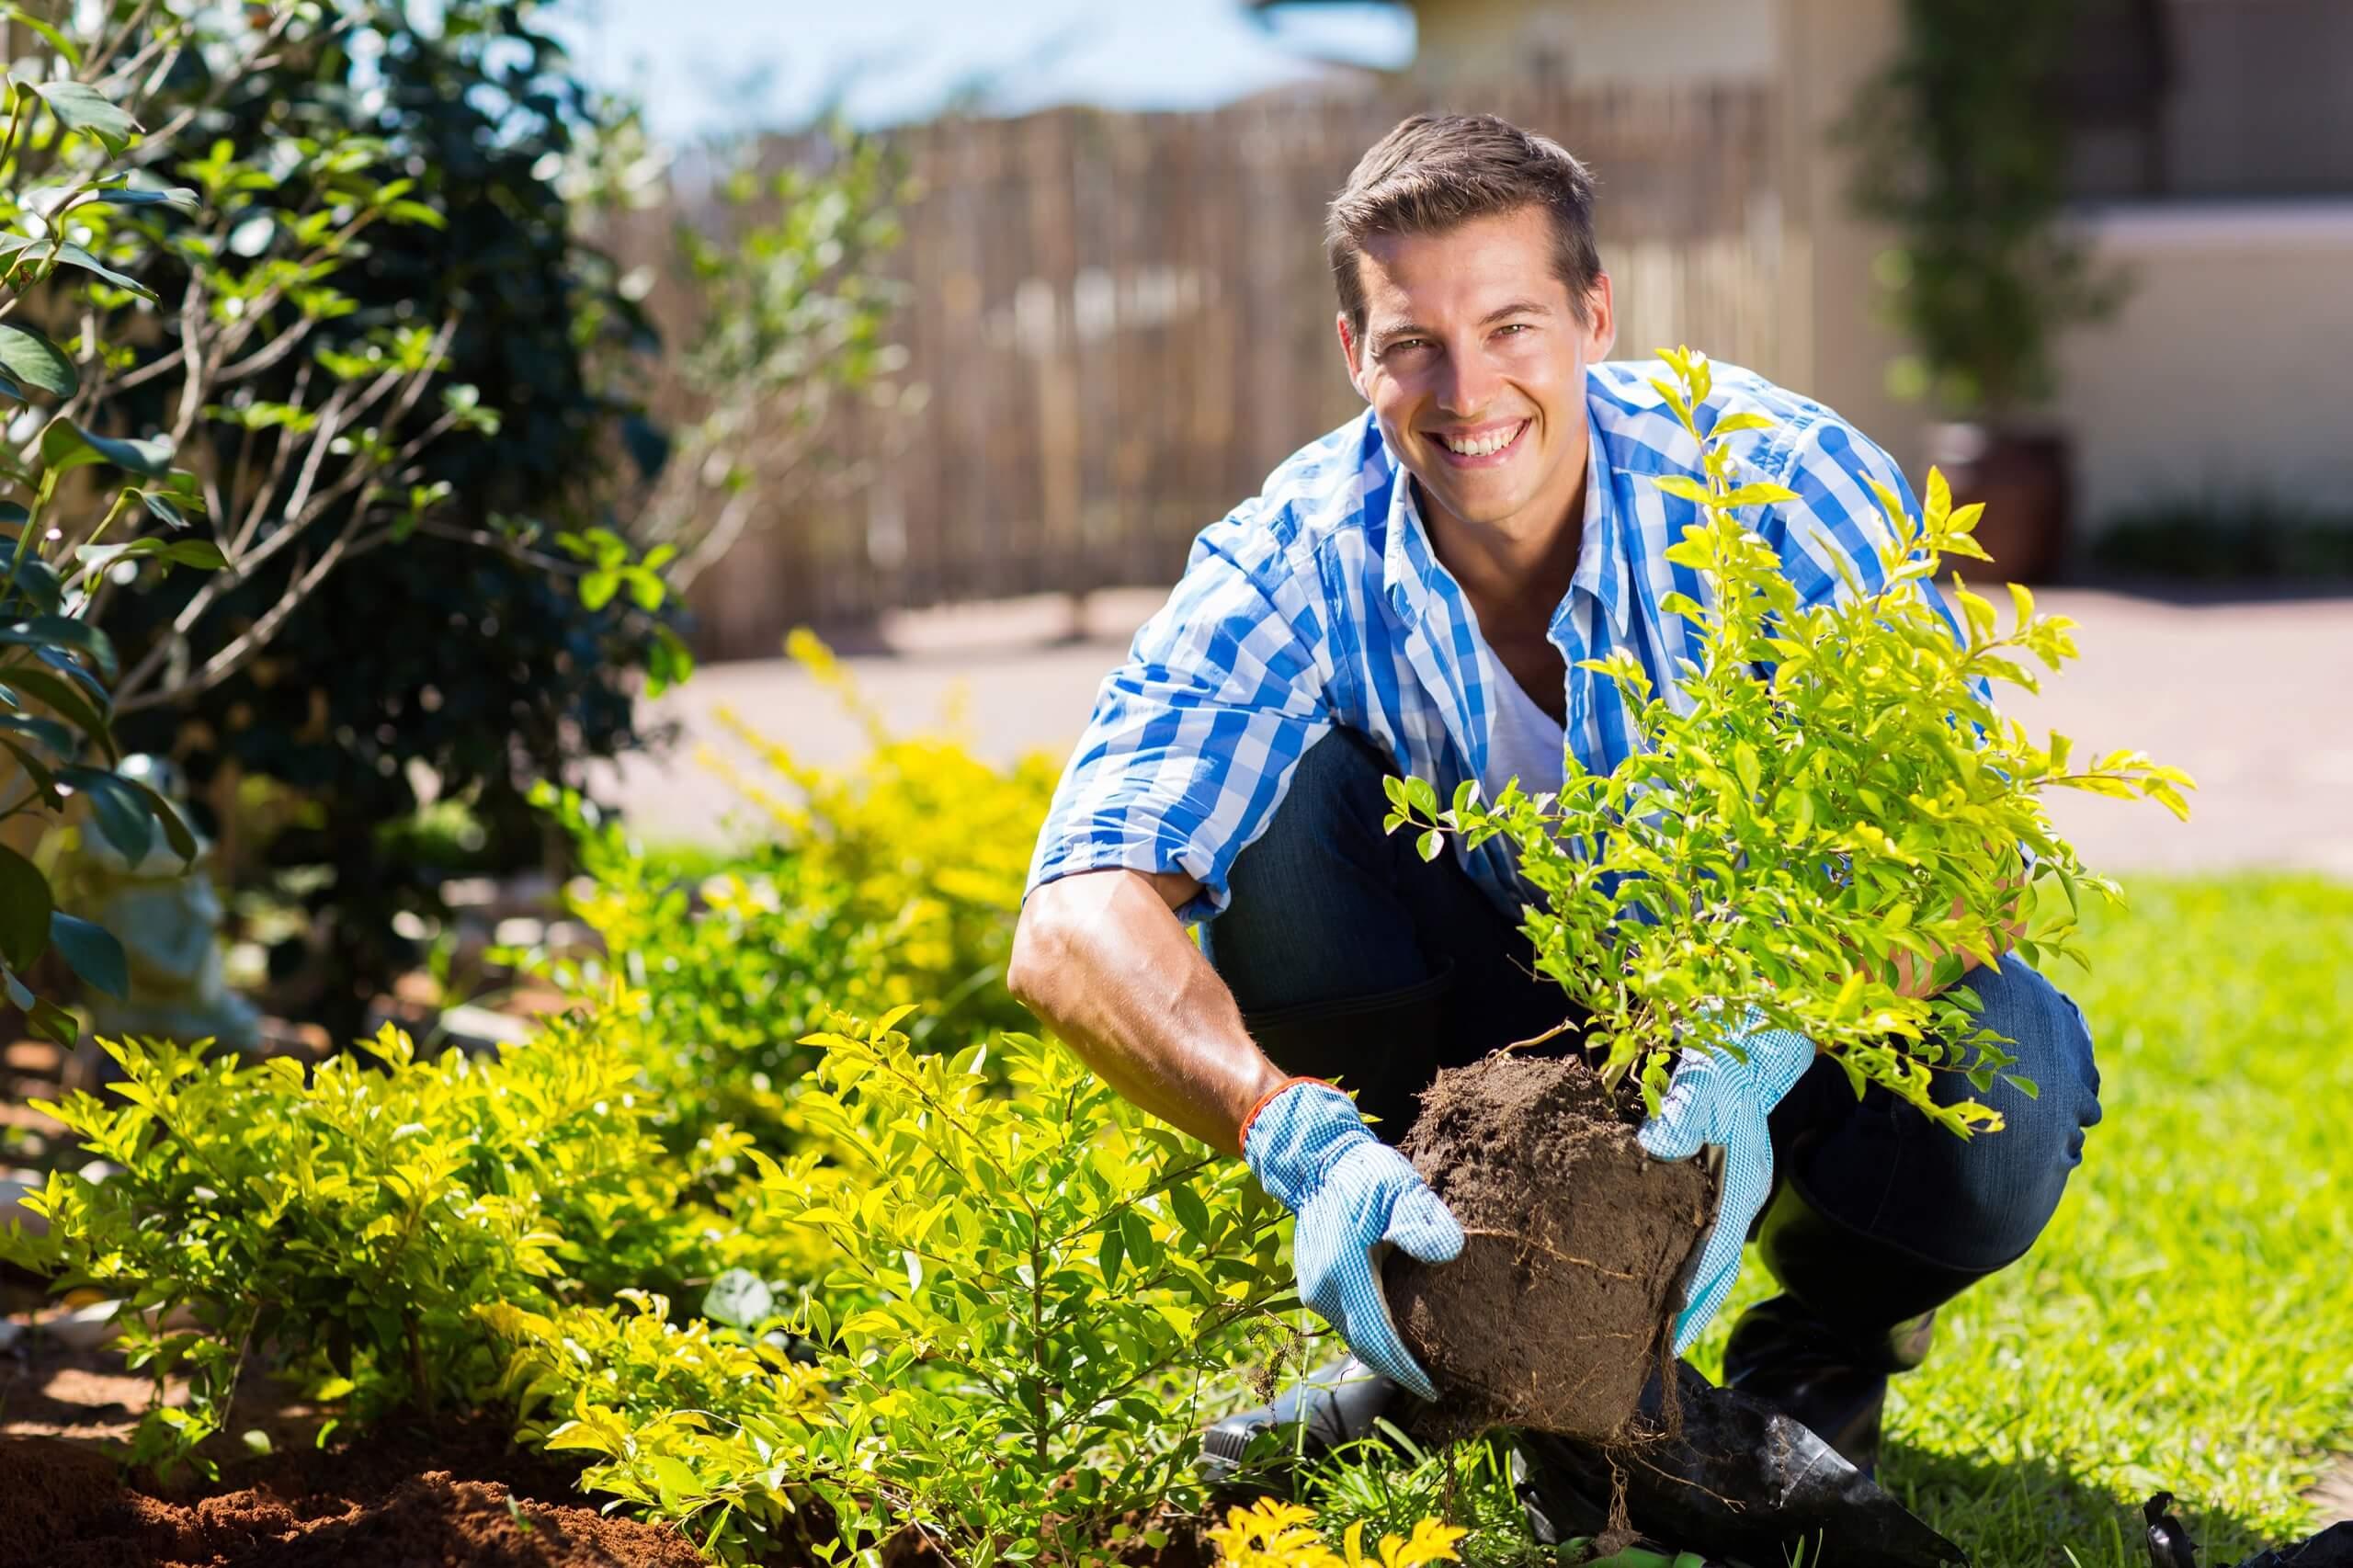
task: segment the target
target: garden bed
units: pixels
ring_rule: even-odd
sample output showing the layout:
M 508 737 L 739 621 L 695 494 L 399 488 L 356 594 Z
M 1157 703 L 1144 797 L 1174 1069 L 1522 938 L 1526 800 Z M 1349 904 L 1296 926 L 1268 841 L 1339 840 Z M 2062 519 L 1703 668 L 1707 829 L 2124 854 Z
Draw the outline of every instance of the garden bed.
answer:
M 483 1423 L 449 1425 L 437 1432 L 387 1428 L 359 1442 L 316 1449 L 322 1412 L 279 1397 L 263 1379 L 241 1392 L 232 1428 L 264 1434 L 277 1451 L 226 1465 L 221 1481 L 165 1487 L 147 1475 L 126 1476 L 102 1446 L 130 1438 L 153 1386 L 146 1375 L 125 1370 L 119 1348 L 109 1344 L 67 1344 L 54 1333 L 33 1330 L 0 1356 L 0 1496 L 8 1499 L 0 1568 L 290 1568 L 302 1564 L 476 1564 L 539 1568 L 692 1568 L 703 1560 L 677 1530 L 602 1515 L 575 1487 L 579 1465 L 516 1449 L 504 1428 Z M 21 1324 L 53 1319 L 61 1309 L 32 1310 L 32 1293 L 0 1284 L 0 1321 Z
M 11 1499 L 11 1526 L 0 1540 L 0 1568 L 296 1568 L 336 1563 L 344 1568 L 395 1568 L 418 1563 L 572 1568 L 699 1568 L 703 1559 L 677 1530 L 602 1514 L 573 1493 L 573 1470 L 513 1451 L 493 1429 L 460 1426 L 433 1436 L 381 1434 L 337 1449 L 267 1456 L 233 1467 L 219 1483 L 180 1492 L 124 1480 L 111 1459 L 89 1447 L 45 1437 L 0 1438 L 0 1494 Z

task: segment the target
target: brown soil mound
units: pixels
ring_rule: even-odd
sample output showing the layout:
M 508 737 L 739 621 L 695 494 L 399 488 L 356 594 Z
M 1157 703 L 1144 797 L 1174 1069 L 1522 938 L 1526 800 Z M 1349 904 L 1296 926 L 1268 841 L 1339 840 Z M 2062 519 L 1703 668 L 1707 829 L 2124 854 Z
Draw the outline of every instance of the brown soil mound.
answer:
M 1634 1142 L 1633 1125 L 1613 1107 L 1598 1076 L 1581 1061 L 1502 1053 L 1438 1075 L 1401 1147 L 1464 1226 L 1467 1243 L 1457 1260 L 1434 1267 L 1392 1252 L 1383 1270 L 1387 1298 L 1406 1343 L 1440 1385 L 1447 1414 L 1474 1422 L 1530 1427 L 1604 1443 L 1626 1440 L 1646 1376 L 1660 1362 L 1679 1281 L 1712 1211 L 1712 1179 L 1695 1164 L 1654 1161 Z
M 593 1506 L 530 1500 L 497 1482 L 460 1479 L 445 1468 L 416 1469 L 407 1444 L 376 1445 L 332 1455 L 297 1455 L 230 1478 L 236 1488 L 181 1501 L 124 1485 L 111 1461 L 87 1449 L 44 1438 L 0 1439 L 0 1568 L 701 1568 L 702 1559 L 677 1531 L 599 1514 Z M 563 1494 L 560 1468 L 519 1484 Z M 529 1475 L 533 1460 L 509 1454 L 508 1468 Z M 480 1469 L 470 1458 L 460 1439 L 460 1471 Z

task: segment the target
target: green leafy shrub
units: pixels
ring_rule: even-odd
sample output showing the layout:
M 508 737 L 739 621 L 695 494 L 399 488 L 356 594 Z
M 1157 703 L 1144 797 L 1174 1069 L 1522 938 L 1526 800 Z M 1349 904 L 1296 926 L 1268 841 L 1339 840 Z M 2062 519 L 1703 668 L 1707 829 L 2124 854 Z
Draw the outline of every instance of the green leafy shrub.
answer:
M 1672 696 L 1656 692 L 1630 652 L 1588 663 L 1626 693 L 1643 744 L 1608 776 L 1586 771 L 1573 753 L 1557 798 L 1509 789 L 1490 804 L 1467 784 L 1443 812 L 1427 780 L 1391 780 L 1391 826 L 1419 825 L 1425 855 L 1455 831 L 1475 845 L 1504 835 L 1546 903 L 1524 913 L 1540 969 L 1592 1016 L 1586 1036 L 1614 1081 L 1636 1070 L 1654 1109 L 1678 1041 L 1720 1040 L 1739 1020 L 1801 1032 L 1840 1063 L 1858 1086 L 1878 1082 L 1957 1133 L 1999 1126 L 1997 1115 L 1974 1100 L 1942 1106 L 1929 1096 L 1932 1070 L 1964 1070 L 1982 1092 L 2013 1059 L 1972 1017 L 1975 995 L 1959 984 L 1932 999 L 1906 994 L 1903 967 L 1916 963 L 1944 985 L 2008 945 L 2029 960 L 2076 957 L 2073 912 L 2081 890 L 2115 895 L 2053 832 L 2038 792 L 2052 786 L 2155 800 L 2184 816 L 2188 776 L 2129 750 L 2077 764 L 2063 735 L 2039 744 L 1987 700 L 1992 681 L 2036 688 L 2024 656 L 2055 670 L 2076 653 L 2067 619 L 2036 614 L 2028 591 L 2013 584 L 2014 624 L 2004 632 L 1994 607 L 1953 577 L 1959 636 L 1927 590 L 1945 556 L 1985 558 L 1970 535 L 1981 507 L 1953 508 L 1943 478 L 1932 472 L 1920 517 L 1879 486 L 1886 523 L 1873 583 L 1849 575 L 1843 601 L 1802 608 L 1773 547 L 1739 521 L 1743 508 L 1796 498 L 1780 485 L 1741 481 L 1724 438 L 1768 424 L 1760 415 L 1699 418 L 1712 382 L 1704 355 L 1664 352 L 1677 379 L 1654 382 L 1704 452 L 1706 483 L 1673 475 L 1657 483 L 1701 510 L 1665 558 L 1701 575 L 1711 603 L 1672 593 L 1662 603 L 1699 628 L 1699 662 Z M 2027 924 L 2017 909 L 2021 849 L 2066 892 L 2068 909 Z
M 280 1008 L 348 1040 L 368 1030 L 370 999 L 423 956 L 411 919 L 446 921 L 438 884 L 451 874 L 538 866 L 545 846 L 527 786 L 640 745 L 634 699 L 690 669 L 660 576 L 635 557 L 620 595 L 608 568 L 631 368 L 651 358 L 652 329 L 570 202 L 567 170 L 614 112 L 540 28 L 545 6 L 475 0 L 415 7 L 388 0 L 342 0 L 335 6 L 273 6 L 267 30 L 233 6 L 210 6 L 260 57 L 223 71 L 217 52 L 180 56 L 164 116 L 201 102 L 199 125 L 157 165 L 206 196 L 204 215 L 122 239 L 125 267 L 169 289 L 170 309 L 148 314 L 139 353 L 108 395 L 116 419 L 181 421 L 184 458 L 201 472 L 233 572 L 123 584 L 107 612 L 126 668 L 128 746 L 173 754 L 199 790 L 222 774 L 283 786 L 305 809 L 243 843 L 233 869 L 244 882 L 307 915 L 270 953 Z M 429 776 L 441 801 L 465 801 L 483 833 L 479 846 L 455 865 L 428 836 L 396 831 L 419 810 L 418 778 Z
M 273 1362 L 362 1421 L 392 1409 L 470 1411 L 494 1390 L 503 1370 L 494 1337 L 473 1309 L 498 1301 L 549 1306 L 581 1294 L 599 1299 L 670 1249 L 685 1173 L 652 1136 L 621 1033 L 601 1020 L 567 1018 L 494 1062 L 452 1052 L 420 1061 L 407 1037 L 388 1027 L 372 1044 L 375 1061 L 338 1056 L 309 1074 L 290 1058 L 241 1066 L 172 1044 L 108 1045 L 126 1076 L 105 1099 L 83 1092 L 48 1109 L 118 1171 L 100 1181 L 58 1171 L 25 1204 L 50 1221 L 46 1235 L 0 1234 L 0 1257 L 49 1277 L 58 1290 L 90 1287 L 119 1301 L 129 1364 L 151 1370 L 158 1389 L 135 1444 L 140 1458 L 185 1457 L 223 1424 L 239 1378 L 254 1362 Z M 189 1381 L 184 1407 L 160 1403 L 171 1377 Z
M 573 834 L 589 886 L 567 895 L 572 912 L 600 937 L 609 959 L 540 966 L 563 989 L 594 994 L 616 968 L 645 1010 L 642 1032 L 663 1047 L 644 1062 L 648 1087 L 672 1138 L 690 1143 L 720 1121 L 764 1131 L 782 1126 L 792 1085 L 813 1059 L 801 1040 L 834 1007 L 867 1016 L 922 1002 L 927 1013 L 912 1032 L 927 1043 L 964 1043 L 1029 1020 L 1003 985 L 1029 851 L 1054 787 L 1054 766 L 1037 756 L 1000 769 L 944 736 L 894 736 L 813 636 L 798 633 L 790 646 L 856 716 L 871 746 L 859 763 L 841 770 L 815 767 L 735 722 L 733 726 L 777 778 L 774 788 L 731 772 L 734 784 L 767 822 L 761 843 L 687 886 L 615 823 L 598 820 L 576 796 L 545 787 L 538 794 Z
M 906 1529 L 961 1563 L 1101 1561 L 1120 1522 L 1195 1495 L 1188 1460 L 1204 1394 L 1280 1304 L 1280 1211 L 1238 1165 L 1146 1119 L 1063 1050 L 1017 1034 L 949 1055 L 916 1051 L 892 1015 L 867 1028 L 847 1023 L 812 1040 L 821 1052 L 795 1116 L 821 1149 L 779 1163 L 754 1153 L 769 1223 L 799 1224 L 825 1238 L 820 1269 L 796 1292 L 728 1304 L 727 1317 L 798 1336 L 812 1347 L 826 1397 L 777 1353 L 701 1326 L 675 1327 L 654 1301 L 604 1312 L 487 1314 L 517 1345 L 510 1381 L 544 1416 L 536 1429 L 549 1447 L 597 1455 L 585 1483 L 679 1521 L 723 1554 L 738 1559 L 800 1534 L 802 1549 L 831 1562 Z
M 172 466 L 179 430 L 161 417 L 125 427 L 104 397 L 131 352 L 123 344 L 153 329 L 159 287 L 185 284 L 185 269 L 143 281 L 127 256 L 172 215 L 198 210 L 203 194 L 154 176 L 160 148 L 144 141 L 138 118 L 175 108 L 168 64 L 205 47 L 230 68 L 269 46 L 262 36 L 222 36 L 219 16 L 151 15 L 154 7 L 96 5 L 64 8 L 54 24 L 13 6 L 1 17 L 12 64 L 0 104 L 0 396 L 29 406 L 0 453 L 0 994 L 31 1029 L 69 1046 L 79 1038 L 78 1020 L 26 978 L 51 952 L 85 982 L 120 996 L 129 983 L 124 953 L 113 935 L 59 908 L 50 874 L 58 828 L 86 801 L 85 822 L 135 862 L 161 837 L 186 859 L 195 853 L 187 824 L 144 782 L 119 774 L 121 662 L 98 612 L 115 575 L 213 573 L 223 552 L 190 525 L 207 507 L 194 472 Z M 132 538 L 152 518 L 165 531 Z

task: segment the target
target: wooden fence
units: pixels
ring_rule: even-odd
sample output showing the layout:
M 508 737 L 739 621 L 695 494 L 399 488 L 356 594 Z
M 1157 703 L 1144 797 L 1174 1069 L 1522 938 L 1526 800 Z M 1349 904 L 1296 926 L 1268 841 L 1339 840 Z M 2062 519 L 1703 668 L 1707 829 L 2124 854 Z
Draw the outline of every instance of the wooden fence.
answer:
M 1360 408 L 1339 364 L 1320 234 L 1326 203 L 1362 152 L 1418 103 L 1395 89 L 1353 97 L 1272 97 L 1202 114 L 1127 114 L 1065 108 L 1007 120 L 946 119 L 897 132 L 925 194 L 905 211 L 907 236 L 893 263 L 911 293 L 892 329 L 927 397 L 915 413 L 861 408 L 834 419 L 828 449 L 870 469 L 858 491 L 762 522 L 691 593 L 706 657 L 770 656 L 791 625 L 857 620 L 896 607 L 1173 580 L 1192 535 L 1254 492 L 1282 457 Z M 1723 358 L 1768 368 L 1777 358 L 1774 314 L 1779 253 L 1770 97 L 1760 87 L 1571 93 L 1533 82 L 1477 96 L 1480 106 L 1560 139 L 1597 171 L 1604 260 L 1617 284 L 1621 357 L 1687 340 Z

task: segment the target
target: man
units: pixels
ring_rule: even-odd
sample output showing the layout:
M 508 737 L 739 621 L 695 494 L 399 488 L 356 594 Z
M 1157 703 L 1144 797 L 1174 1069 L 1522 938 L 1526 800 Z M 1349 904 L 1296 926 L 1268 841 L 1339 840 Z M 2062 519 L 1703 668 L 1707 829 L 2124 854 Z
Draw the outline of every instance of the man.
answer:
M 1011 965 L 1013 991 L 1135 1104 L 1249 1163 L 1267 1188 L 1293 1210 L 1300 1289 L 1379 1378 L 1343 1424 L 1360 1430 L 1397 1384 L 1427 1397 L 1428 1379 L 1399 1342 L 1377 1283 L 1381 1246 L 1442 1262 L 1461 1245 L 1460 1227 L 1385 1139 L 1400 1135 L 1434 1073 L 1560 1023 L 1562 993 L 1532 973 L 1515 916 L 1523 895 L 1501 840 L 1427 863 L 1382 830 L 1384 774 L 1545 788 L 1560 781 L 1564 746 L 1604 773 L 1629 753 L 1631 721 L 1611 683 L 1577 665 L 1624 647 L 1665 687 L 1694 637 L 1659 599 L 1699 585 L 1662 557 L 1696 513 L 1652 480 L 1698 471 L 1699 455 L 1636 364 L 1610 364 L 1614 300 L 1594 244 L 1591 177 L 1561 146 L 1489 116 L 1407 119 L 1365 155 L 1331 207 L 1327 233 L 1343 367 L 1370 410 L 1284 461 L 1260 493 L 1199 536 L 1183 579 L 1104 687 L 1040 836 Z M 1681 1350 L 1728 1291 L 1751 1221 L 1780 1291 L 1737 1321 L 1724 1358 L 1727 1381 L 1780 1406 L 1866 1470 L 1875 1461 L 1887 1375 L 1919 1362 L 1937 1306 L 2024 1254 L 2052 1215 L 2098 1108 L 2090 1040 L 2075 1006 L 2014 956 L 1969 975 L 1989 1027 L 2012 1040 L 2039 1099 L 2001 1085 L 1987 1096 L 2007 1129 L 1965 1142 L 1875 1089 L 1859 1101 L 1839 1069 L 1786 1033 L 1743 1040 L 1745 1061 L 1689 1052 L 1643 1142 L 1660 1158 L 1723 1148 L 1725 1199 L 1676 1334 Z M 1730 366 L 1717 366 L 1711 409 L 1766 414 L 1774 427 L 1730 437 L 1746 478 L 1786 484 L 1799 499 L 1751 514 L 1809 602 L 1841 593 L 1839 562 L 1876 584 L 1874 478 L 1913 501 L 1897 466 L 1828 409 Z

